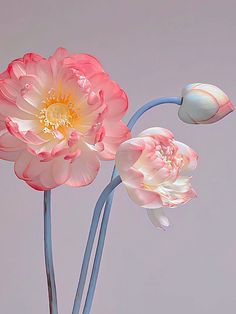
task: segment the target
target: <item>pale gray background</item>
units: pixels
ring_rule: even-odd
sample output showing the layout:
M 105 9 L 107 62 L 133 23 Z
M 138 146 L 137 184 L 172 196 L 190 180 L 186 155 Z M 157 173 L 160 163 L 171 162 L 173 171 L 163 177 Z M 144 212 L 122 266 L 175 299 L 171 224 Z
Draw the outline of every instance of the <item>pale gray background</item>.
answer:
M 102 265 L 92 313 L 97 314 L 177 314 L 209 314 L 236 313 L 236 257 L 235 162 L 236 146 L 235 139 L 236 129 L 235 112 L 217 124 L 208 126 L 188 126 L 177 119 L 177 106 L 167 105 L 147 113 L 134 130 L 134 134 L 148 127 L 161 126 L 171 129 L 177 138 L 193 147 L 200 155 L 199 165 L 193 179 L 193 184 L 198 193 L 198 198 L 186 205 L 168 212 L 172 225 L 167 233 L 158 231 L 150 224 L 144 211 L 130 201 L 123 187 L 118 189 L 112 211 Z M 0 13 L 1 17 L 0 38 L 1 42 L 0 63 L 1 71 L 13 59 L 28 51 L 34 51 L 49 56 L 57 46 L 64 46 L 74 52 L 85 52 L 96 55 L 113 78 L 119 82 L 129 95 L 130 106 L 126 121 L 139 106 L 154 98 L 164 96 L 179 96 L 183 85 L 192 82 L 209 82 L 217 85 L 226 91 L 236 104 L 235 74 L 236 54 L 236 1 L 155 0 L 151 1 L 124 0 L 120 1 L 65 1 L 1 0 Z M 0 197 L 1 201 L 0 222 L 0 314 L 48 314 L 47 292 L 43 250 L 42 193 L 34 191 L 16 178 L 10 163 L 1 162 L 0 170 L 1 182 Z M 70 313 L 93 209 L 98 196 L 109 179 L 112 163 L 104 163 L 94 184 L 86 188 L 60 187 L 53 192 L 53 229 L 55 262 L 60 314 Z

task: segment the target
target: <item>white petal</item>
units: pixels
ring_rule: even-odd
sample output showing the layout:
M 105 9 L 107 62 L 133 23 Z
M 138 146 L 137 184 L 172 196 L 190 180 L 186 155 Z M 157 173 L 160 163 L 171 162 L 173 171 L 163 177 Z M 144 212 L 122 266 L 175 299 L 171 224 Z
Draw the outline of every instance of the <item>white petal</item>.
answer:
M 215 115 L 218 110 L 219 106 L 215 98 L 210 94 L 205 93 L 204 91 L 199 90 L 195 89 L 197 90 L 192 90 L 187 93 L 183 98 L 183 101 L 181 106 L 180 107 L 179 112 L 179 116 L 182 121 L 188 123 L 198 123 L 205 120 L 209 119 Z
M 160 208 L 156 209 L 147 209 L 147 214 L 150 220 L 155 227 L 160 228 L 164 230 L 169 226 L 169 221 L 167 217 L 165 215 L 163 208 Z

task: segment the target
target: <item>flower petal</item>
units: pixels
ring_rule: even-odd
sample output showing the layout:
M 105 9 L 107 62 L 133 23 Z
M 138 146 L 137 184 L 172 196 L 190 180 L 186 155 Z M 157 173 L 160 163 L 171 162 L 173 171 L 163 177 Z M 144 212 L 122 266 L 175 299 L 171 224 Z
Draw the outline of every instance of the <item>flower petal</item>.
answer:
M 152 136 L 150 137 L 159 138 L 157 137 L 162 136 L 169 139 L 173 139 L 174 137 L 172 132 L 167 129 L 159 127 L 154 127 L 145 130 L 138 135 L 138 137 L 145 137 Z
M 156 192 L 149 190 L 134 188 L 128 187 L 126 184 L 127 191 L 131 199 L 137 204 L 142 207 L 149 208 L 151 209 L 163 207 L 163 204 L 160 195 Z
M 16 104 L 9 101 L 3 98 L 3 97 L 0 92 L 0 114 L 5 117 L 11 116 L 9 117 L 15 117 L 23 119 L 32 119 L 32 115 L 27 113 L 16 106 Z
M 163 230 L 165 230 L 167 226 L 168 227 L 170 226 L 169 221 L 167 217 L 165 215 L 163 208 L 160 208 L 156 209 L 147 209 L 147 214 L 151 222 L 154 226 Z
M 90 55 L 86 54 L 74 54 L 64 59 L 64 64 L 69 67 L 71 67 L 75 69 L 79 69 L 84 75 L 84 76 L 89 78 L 95 74 L 101 72 L 103 72 L 103 69 L 101 63 L 94 57 Z
M 26 151 L 22 151 L 15 163 L 14 167 L 15 173 L 19 179 L 23 179 L 24 180 L 29 178 L 27 177 L 29 176 L 25 175 L 27 168 L 34 157 L 34 156 L 29 153 Z
M 108 109 L 107 116 L 109 119 L 113 119 L 120 120 L 124 115 L 128 108 L 128 99 L 125 93 L 115 81 L 110 80 L 109 75 L 105 73 L 98 73 L 91 78 L 92 90 L 96 93 L 100 91 L 102 91 L 104 96 L 104 101 L 107 106 Z
M 121 143 L 129 139 L 130 137 L 130 131 L 124 123 L 120 121 L 114 124 L 111 122 L 106 121 L 105 123 L 104 121 L 104 136 L 102 141 L 104 145 L 104 149 L 99 155 L 102 159 L 107 160 L 113 160 L 117 151 L 117 150 Z
M 14 103 L 18 94 L 19 94 L 21 86 L 19 82 L 16 80 L 9 79 L 5 79 L 1 81 L 0 82 L 0 91 L 4 98 L 9 101 Z
M 66 161 L 63 157 L 60 157 L 53 160 L 52 171 L 53 177 L 57 185 L 61 185 L 65 183 L 69 178 L 71 174 L 72 168 L 71 162 L 70 161 Z
M 129 170 L 138 160 L 140 157 L 145 147 L 145 142 L 143 139 L 139 138 L 131 138 L 121 144 L 116 154 L 116 165 L 119 171 L 122 172 Z
M 100 167 L 100 164 L 96 151 L 92 151 L 87 145 L 83 144 L 82 143 L 80 147 L 81 153 L 79 157 L 78 157 L 72 162 L 71 167 L 71 173 L 70 177 L 66 183 L 67 185 L 80 187 L 78 186 L 84 186 L 90 184 L 95 178 L 97 174 Z
M 0 150 L 0 159 L 10 161 L 16 161 L 19 157 L 19 156 L 21 153 L 21 151 L 4 151 Z
M 0 139 L 0 149 L 5 150 L 10 150 L 8 149 L 14 150 L 18 150 L 23 149 L 24 146 L 25 148 L 25 144 L 17 138 L 13 136 L 5 129 L 5 130 L 1 132 Z
M 182 155 L 183 161 L 183 165 L 180 172 L 182 176 L 193 170 L 196 169 L 197 165 L 198 156 L 196 152 L 188 146 L 185 144 L 181 142 L 175 141 L 176 146 L 177 144 L 178 149 L 177 153 Z

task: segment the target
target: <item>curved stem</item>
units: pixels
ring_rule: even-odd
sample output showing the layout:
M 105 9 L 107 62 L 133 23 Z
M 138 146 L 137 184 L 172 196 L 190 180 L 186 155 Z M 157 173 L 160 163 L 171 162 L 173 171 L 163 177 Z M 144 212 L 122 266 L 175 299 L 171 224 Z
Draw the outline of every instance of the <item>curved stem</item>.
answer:
M 129 121 L 127 125 L 130 130 L 132 130 L 132 129 L 136 123 L 145 112 L 159 105 L 164 104 L 171 103 L 179 105 L 181 105 L 182 101 L 182 97 L 161 97 L 163 98 L 156 99 L 149 102 L 144 105 L 134 113 L 134 114 Z
M 50 314 L 58 314 L 57 300 L 57 296 L 55 280 L 53 261 L 52 247 L 51 226 L 51 191 L 49 190 L 44 192 L 44 243 L 45 261 L 47 278 L 48 290 L 49 304 Z
M 93 265 L 91 278 L 89 284 L 88 292 L 86 298 L 85 305 L 83 310 L 83 314 L 87 314 L 90 313 L 91 308 L 94 295 L 100 266 L 103 249 L 104 245 L 107 228 L 110 212 L 110 209 L 112 205 L 114 190 L 113 192 L 108 199 L 106 203 L 106 207 L 104 208 L 109 209 L 109 210 L 105 210 L 103 215 L 101 227 L 99 235 L 98 245 L 97 246 L 94 263 Z
M 116 175 L 116 178 L 109 183 L 103 191 L 100 196 L 96 204 L 94 211 L 91 225 L 90 229 L 87 243 L 83 260 L 82 267 L 80 275 L 79 282 L 77 289 L 75 300 L 72 313 L 74 314 L 79 313 L 85 283 L 88 269 L 89 262 L 91 255 L 93 245 L 95 238 L 97 228 L 102 209 L 106 201 L 109 196 L 118 185 L 122 182 L 120 177 Z
M 83 314 L 89 314 L 91 309 L 93 299 L 100 266 L 102 255 L 106 234 L 109 219 L 110 211 L 112 206 L 114 192 L 109 196 L 105 206 L 101 227 L 96 252 L 94 263 L 86 299 Z M 161 104 L 168 103 L 173 103 L 179 105 L 182 103 L 182 98 L 178 97 L 171 97 L 167 98 L 160 98 L 149 102 L 136 111 L 129 121 L 127 125 L 131 131 L 136 123 L 145 112 Z M 111 180 L 117 176 L 116 167 L 114 166 L 113 172 Z
M 109 217 L 114 195 L 114 191 L 111 192 L 106 202 L 100 233 L 92 273 L 83 313 L 89 313 L 91 307 L 97 280 L 99 269 L 104 243 Z M 73 310 L 72 314 L 78 314 L 80 309 L 81 304 L 82 296 L 84 289 L 89 261 L 90 259 L 95 236 L 97 229 L 102 208 L 99 214 L 94 212 L 93 219 L 91 224 L 89 236 L 84 256 L 79 282 L 77 289 Z M 180 105 L 182 102 L 182 98 L 178 97 L 164 97 L 162 98 L 156 99 L 149 102 L 144 105 L 136 111 L 129 121 L 127 125 L 131 131 L 136 123 L 145 112 L 161 104 L 170 103 Z M 116 171 L 116 167 L 114 167 L 111 179 L 111 182 L 118 175 Z

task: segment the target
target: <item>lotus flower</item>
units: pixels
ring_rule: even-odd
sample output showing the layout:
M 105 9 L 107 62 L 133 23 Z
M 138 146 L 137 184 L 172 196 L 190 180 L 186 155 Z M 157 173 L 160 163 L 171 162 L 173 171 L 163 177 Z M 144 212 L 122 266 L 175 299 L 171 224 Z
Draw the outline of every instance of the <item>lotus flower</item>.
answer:
M 137 204 L 148 209 L 148 215 L 154 225 L 161 228 L 166 228 L 169 224 L 169 220 L 165 217 L 163 207 L 174 207 L 187 202 L 197 195 L 192 188 L 190 182 L 189 172 L 195 169 L 197 165 L 197 154 L 189 147 L 181 142 L 175 141 L 172 133 L 167 129 L 155 127 L 146 130 L 141 133 L 135 138 L 130 139 L 122 143 L 117 151 L 116 160 L 116 164 L 121 178 L 126 188 L 131 199 Z
M 6 71 L 0 74 L 0 158 L 15 162 L 15 174 L 36 190 L 48 190 L 63 184 L 74 186 L 84 186 L 90 184 L 95 178 L 100 167 L 100 160 L 113 160 L 117 149 L 122 142 L 130 137 L 129 129 L 122 123 L 121 119 L 127 110 L 128 104 L 126 94 L 104 71 L 98 60 L 90 55 L 82 54 L 70 54 L 66 49 L 60 48 L 48 59 L 33 53 L 29 53 L 11 62 Z
M 194 84 L 190 84 L 185 87 L 182 92 L 183 100 L 182 104 L 179 110 L 179 116 L 182 121 L 186 123 L 195 124 L 208 124 L 216 122 L 223 118 L 228 114 L 234 110 L 234 108 L 228 97 L 222 90 L 215 86 L 208 84 L 203 84 L 198 83 Z

